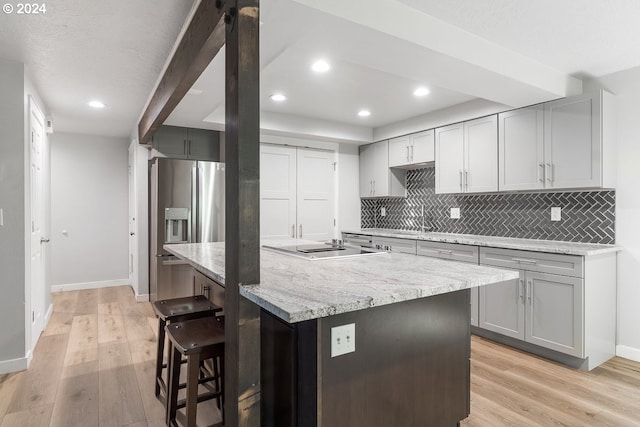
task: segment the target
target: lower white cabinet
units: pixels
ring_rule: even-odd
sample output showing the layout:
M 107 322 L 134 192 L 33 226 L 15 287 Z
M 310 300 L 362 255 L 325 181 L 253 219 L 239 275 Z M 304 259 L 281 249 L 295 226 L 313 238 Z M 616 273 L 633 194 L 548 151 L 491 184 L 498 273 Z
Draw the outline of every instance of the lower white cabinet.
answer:
M 387 250 L 391 252 L 396 252 L 409 254 L 416 255 L 416 240 L 411 240 L 399 238 L 383 237 L 373 236 L 372 243 L 374 248 L 379 247 L 383 249 Z

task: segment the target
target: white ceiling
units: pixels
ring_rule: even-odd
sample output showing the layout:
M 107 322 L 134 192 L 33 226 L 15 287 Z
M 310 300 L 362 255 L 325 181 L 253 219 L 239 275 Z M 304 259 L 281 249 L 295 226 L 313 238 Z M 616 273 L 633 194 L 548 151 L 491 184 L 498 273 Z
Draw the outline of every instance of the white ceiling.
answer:
M 500 0 L 324 0 L 266 0 L 261 3 L 261 105 L 263 127 L 296 133 L 295 128 L 322 137 L 331 127 L 370 136 L 372 129 L 478 98 L 514 107 L 568 95 L 580 90 L 580 81 L 571 77 L 598 76 L 640 65 L 639 31 L 640 3 L 636 0 L 546 0 L 526 1 Z M 0 14 L 0 58 L 25 62 L 54 119 L 54 130 L 123 136 L 130 135 L 155 84 L 193 2 L 173 0 L 56 0 L 43 17 Z M 168 120 L 172 124 L 220 129 L 224 114 L 224 57 L 220 54 L 195 84 L 201 95 L 187 95 Z M 323 56 L 334 68 L 321 76 L 308 69 L 312 61 Z M 85 104 L 92 97 L 102 97 L 108 108 L 92 112 Z M 432 94 L 419 100 L 411 95 L 417 85 L 428 85 Z M 286 93 L 288 100 L 277 105 L 267 97 L 274 92 Z M 362 118 L 355 115 L 360 108 L 370 109 L 371 117 Z

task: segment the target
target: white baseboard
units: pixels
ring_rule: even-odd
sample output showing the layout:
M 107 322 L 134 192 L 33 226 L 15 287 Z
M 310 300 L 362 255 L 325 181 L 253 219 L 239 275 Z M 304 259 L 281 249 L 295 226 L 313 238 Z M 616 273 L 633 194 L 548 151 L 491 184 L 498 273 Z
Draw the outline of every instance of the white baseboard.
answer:
M 45 330 L 52 315 L 53 311 L 53 304 L 50 304 L 47 310 L 44 320 L 43 331 Z
M 136 296 L 136 301 L 139 302 L 146 302 L 150 301 L 150 295 L 148 294 L 141 294 Z
M 29 363 L 31 356 L 31 352 L 26 356 L 21 358 L 3 361 L 0 361 L 0 374 L 16 372 L 24 370 L 28 368 Z
M 631 347 L 620 345 L 616 345 L 616 355 L 620 357 L 632 360 L 640 363 L 640 349 L 638 349 Z
M 59 285 L 51 285 L 51 293 L 79 290 L 93 289 L 109 287 L 118 286 L 130 286 L 130 282 L 128 278 L 127 279 L 113 280 L 90 282 Z

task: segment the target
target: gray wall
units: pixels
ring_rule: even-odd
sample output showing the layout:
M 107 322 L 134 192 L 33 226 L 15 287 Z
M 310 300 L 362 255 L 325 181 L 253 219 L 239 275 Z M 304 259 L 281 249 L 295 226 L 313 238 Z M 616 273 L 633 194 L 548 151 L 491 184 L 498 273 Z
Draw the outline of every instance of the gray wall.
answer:
M 0 60 L 0 207 L 4 212 L 4 226 L 0 227 L 0 287 L 2 294 L 0 301 L 0 324 L 4 325 L 0 330 L 0 360 L 9 360 L 25 357 L 25 231 L 25 177 L 24 110 L 24 66 L 18 63 Z
M 128 283 L 128 142 L 127 138 L 117 138 L 65 133 L 53 133 L 51 142 L 52 231 L 51 235 L 52 255 L 52 286 L 79 284 L 106 281 Z

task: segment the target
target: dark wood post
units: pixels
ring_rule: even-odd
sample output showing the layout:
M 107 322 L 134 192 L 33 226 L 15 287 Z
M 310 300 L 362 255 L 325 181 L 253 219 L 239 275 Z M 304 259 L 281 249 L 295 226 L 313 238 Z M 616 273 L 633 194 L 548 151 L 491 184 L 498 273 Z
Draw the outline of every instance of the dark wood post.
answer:
M 225 420 L 227 426 L 260 426 L 260 312 L 258 307 L 239 295 L 240 285 L 260 283 L 260 273 L 259 224 L 260 220 L 259 131 L 260 112 L 259 107 L 259 0 L 235 0 L 226 4 L 226 121 L 225 135 L 226 165 L 226 247 L 225 270 L 225 329 L 226 343 Z

